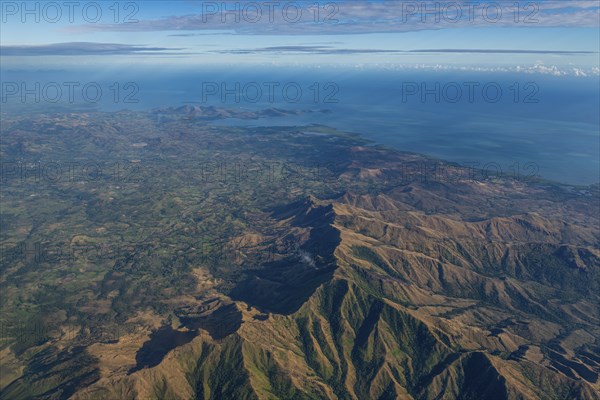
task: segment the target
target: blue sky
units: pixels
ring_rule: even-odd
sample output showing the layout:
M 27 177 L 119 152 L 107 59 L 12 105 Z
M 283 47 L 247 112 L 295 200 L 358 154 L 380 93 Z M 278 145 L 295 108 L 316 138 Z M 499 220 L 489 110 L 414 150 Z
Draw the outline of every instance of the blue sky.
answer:
M 418 65 L 494 68 L 515 67 L 546 69 L 554 67 L 598 73 L 600 3 L 596 0 L 562 0 L 478 2 L 477 7 L 466 1 L 366 1 L 358 0 L 329 2 L 303 1 L 254 2 L 244 1 L 216 2 L 182 0 L 178 1 L 96 2 L 76 2 L 72 9 L 60 2 L 45 1 L 28 3 L 3 1 L 0 42 L 3 68 L 40 66 L 119 64 L 138 65 L 186 65 L 264 63 L 322 65 L 332 64 L 405 66 Z

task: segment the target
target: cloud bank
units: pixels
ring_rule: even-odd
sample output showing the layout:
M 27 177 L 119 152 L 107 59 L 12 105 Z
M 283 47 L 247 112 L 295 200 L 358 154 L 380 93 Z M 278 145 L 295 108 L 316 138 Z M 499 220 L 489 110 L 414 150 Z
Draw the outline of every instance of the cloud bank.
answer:
M 450 1 L 411 1 L 397 0 L 375 1 L 353 0 L 319 3 L 302 1 L 288 2 L 247 2 L 235 1 L 213 2 L 198 2 L 198 12 L 193 14 L 169 16 L 127 24 L 88 24 L 67 28 L 73 31 L 208 31 L 229 30 L 235 34 L 255 35 L 323 35 L 403 32 L 438 29 L 478 27 L 600 27 L 600 3 L 596 0 L 548 0 L 527 2 L 501 1 L 490 2 Z
M 28 45 L 0 46 L 0 54 L 3 56 L 77 56 L 100 55 L 136 55 L 169 54 L 168 52 L 183 50 L 182 48 L 150 47 L 146 46 L 110 43 L 83 42 L 68 42 L 43 45 Z

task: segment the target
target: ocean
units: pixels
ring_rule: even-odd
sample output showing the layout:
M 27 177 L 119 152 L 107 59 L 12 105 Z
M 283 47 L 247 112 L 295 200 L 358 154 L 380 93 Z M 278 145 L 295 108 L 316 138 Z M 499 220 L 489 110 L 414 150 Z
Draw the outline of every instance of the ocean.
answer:
M 249 68 L 244 67 L 150 70 L 140 72 L 130 69 L 71 71 L 3 71 L 2 106 L 15 105 L 25 109 L 32 105 L 81 104 L 105 111 L 126 109 L 143 110 L 188 104 L 253 110 L 269 108 L 309 110 L 314 112 L 255 120 L 216 120 L 215 125 L 265 126 L 289 126 L 321 124 L 356 133 L 377 143 L 403 151 L 418 152 L 450 161 L 483 167 L 491 165 L 505 174 L 522 173 L 571 184 L 584 185 L 600 182 L 600 92 L 599 77 L 556 76 L 526 73 L 418 70 L 376 70 L 262 66 Z

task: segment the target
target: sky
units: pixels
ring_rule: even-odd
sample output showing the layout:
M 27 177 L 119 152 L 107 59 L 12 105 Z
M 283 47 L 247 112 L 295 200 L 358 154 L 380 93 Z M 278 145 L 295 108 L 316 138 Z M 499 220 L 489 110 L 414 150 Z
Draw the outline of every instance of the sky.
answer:
M 74 64 L 96 66 L 104 64 L 175 66 L 266 64 L 381 66 L 393 67 L 422 66 L 445 68 L 514 68 L 557 74 L 599 75 L 600 4 L 597 0 L 481 1 L 362 1 L 202 1 L 186 0 L 166 1 L 146 0 L 142 1 L 72 1 L 1 1 L 0 51 L 2 68 L 22 68 L 57 67 Z

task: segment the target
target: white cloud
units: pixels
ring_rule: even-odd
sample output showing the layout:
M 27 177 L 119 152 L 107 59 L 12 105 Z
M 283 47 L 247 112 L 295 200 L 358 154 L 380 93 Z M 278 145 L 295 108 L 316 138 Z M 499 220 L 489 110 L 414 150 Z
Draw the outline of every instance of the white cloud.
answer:
M 321 7 L 318 15 L 309 3 L 290 3 L 303 6 L 302 16 L 295 22 L 295 7 L 284 11 L 283 5 L 263 8 L 260 14 L 245 12 L 242 6 L 238 11 L 238 23 L 231 14 L 224 15 L 219 2 L 214 2 L 219 8 L 210 12 L 173 16 L 152 20 L 141 20 L 137 23 L 127 24 L 90 24 L 67 28 L 72 31 L 210 31 L 227 29 L 240 34 L 253 34 L 272 35 L 349 34 L 387 32 L 401 32 L 471 27 L 599 27 L 600 7 L 598 1 L 547 0 L 535 2 L 500 1 L 490 2 L 446 1 L 418 1 L 390 0 L 377 3 L 360 0 L 331 2 L 337 7 L 324 9 L 324 3 L 318 3 Z M 473 7 L 470 3 L 480 4 Z

